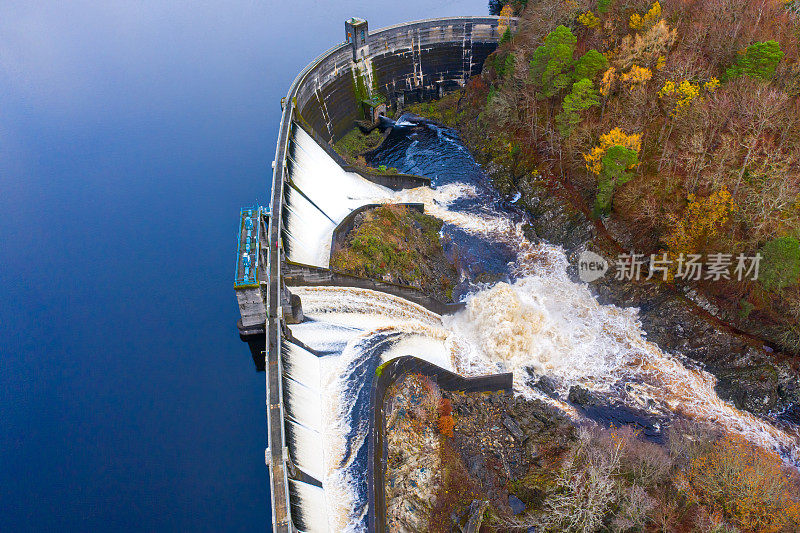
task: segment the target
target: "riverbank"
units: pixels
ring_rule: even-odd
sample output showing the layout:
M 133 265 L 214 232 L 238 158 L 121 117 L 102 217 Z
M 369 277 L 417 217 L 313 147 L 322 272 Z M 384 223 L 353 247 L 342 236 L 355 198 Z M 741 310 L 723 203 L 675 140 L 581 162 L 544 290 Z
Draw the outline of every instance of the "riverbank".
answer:
M 800 402 L 800 361 L 796 356 L 779 352 L 769 347 L 766 341 L 738 332 L 714 306 L 703 306 L 692 300 L 706 302 L 697 291 L 688 294 L 676 285 L 652 280 L 619 280 L 611 273 L 588 285 L 601 303 L 638 308 L 644 331 L 665 352 L 684 356 L 701 364 L 718 379 L 716 388 L 722 398 L 730 401 L 739 408 L 760 414 L 782 413 L 788 420 L 798 423 L 797 406 Z M 458 130 L 463 143 L 482 166 L 496 189 L 531 216 L 525 234 L 532 241 L 540 240 L 563 247 L 572 265 L 569 271 L 574 281 L 578 281 L 577 259 L 581 252 L 589 250 L 601 256 L 612 266 L 620 254 L 630 249 L 631 239 L 626 237 L 624 226 L 603 223 L 592 218 L 590 206 L 564 181 L 542 176 L 537 172 L 533 154 L 513 151 L 513 147 L 500 147 L 489 137 L 479 121 L 480 106 L 475 108 L 468 91 L 449 95 L 438 101 L 411 106 L 408 110 Z
M 603 428 L 574 425 L 550 405 L 504 393 L 463 393 L 443 391 L 428 377 L 410 373 L 397 381 L 387 394 L 386 436 L 388 447 L 386 480 L 387 532 L 427 531 L 437 533 L 463 532 L 552 531 L 659 531 L 720 530 L 736 526 L 741 531 L 795 531 L 800 525 L 800 487 L 797 476 L 783 466 L 778 456 L 745 441 L 697 424 L 678 424 L 670 430 L 669 446 L 646 441 L 633 428 Z M 746 472 L 746 477 L 729 476 L 730 472 Z

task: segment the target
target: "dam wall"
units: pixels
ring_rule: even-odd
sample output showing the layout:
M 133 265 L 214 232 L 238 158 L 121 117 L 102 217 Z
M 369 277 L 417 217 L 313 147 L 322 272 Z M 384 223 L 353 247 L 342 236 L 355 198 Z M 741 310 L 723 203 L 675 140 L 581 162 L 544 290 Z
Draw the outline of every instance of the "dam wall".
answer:
M 353 43 L 344 43 L 331 49 L 317 60 L 298 82 L 295 94 L 297 111 L 321 137 L 330 142 L 338 141 L 352 126 L 354 121 L 362 118 L 359 97 L 357 76 L 362 76 L 366 92 L 386 98 L 390 104 L 405 100 L 405 95 L 433 91 L 439 95 L 448 90 L 464 85 L 470 77 L 480 72 L 487 56 L 495 49 L 500 38 L 497 17 L 458 17 L 454 18 L 432 19 L 400 24 L 369 33 L 366 42 L 357 46 Z M 357 61 L 352 60 L 357 47 Z
M 319 377 L 316 373 L 298 382 L 297 373 L 308 372 L 317 364 L 315 355 L 292 343 L 284 334 L 287 322 L 284 318 L 286 286 L 308 284 L 336 284 L 360 286 L 365 282 L 331 272 L 327 267 L 333 231 L 353 210 L 387 196 L 392 190 L 426 183 L 424 178 L 370 176 L 346 166 L 328 146 L 346 134 L 357 120 L 365 118 L 367 107 L 388 104 L 401 106 L 409 101 L 430 96 L 436 97 L 464 85 L 471 76 L 479 73 L 487 56 L 495 49 L 504 29 L 497 17 L 457 17 L 418 21 L 369 32 L 366 21 L 353 18 L 346 22 L 346 41 L 325 52 L 298 75 L 282 102 L 283 110 L 274 163 L 268 235 L 268 273 L 266 311 L 266 378 L 268 441 L 264 459 L 269 466 L 273 532 L 329 531 L 324 511 L 325 495 L 319 449 L 319 420 L 311 408 L 318 400 L 314 385 Z M 402 287 L 374 284 L 371 288 L 404 296 L 432 308 L 437 305 Z M 436 311 L 447 312 L 451 306 L 444 306 Z

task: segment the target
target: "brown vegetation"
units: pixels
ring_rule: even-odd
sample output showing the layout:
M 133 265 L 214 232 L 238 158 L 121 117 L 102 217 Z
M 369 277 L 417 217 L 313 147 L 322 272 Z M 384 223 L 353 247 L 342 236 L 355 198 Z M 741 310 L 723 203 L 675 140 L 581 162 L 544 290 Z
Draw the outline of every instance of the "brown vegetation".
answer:
M 496 184 L 502 193 L 513 192 L 525 174 L 558 180 L 599 215 L 610 215 L 641 254 L 717 253 L 754 255 L 775 240 L 800 238 L 800 18 L 780 0 L 721 0 L 699 1 L 544 0 L 530 3 L 522 12 L 518 32 L 487 60 L 482 76 L 471 81 L 459 105 L 449 103 L 434 117 L 461 128 L 467 139 L 473 136 L 486 156 L 512 170 L 508 181 Z M 754 331 L 791 352 L 800 352 L 800 286 L 795 265 L 800 259 L 792 259 L 779 283 L 702 279 L 693 283 L 743 329 Z M 592 165 L 586 165 L 612 130 L 641 139 L 636 155 L 616 149 L 613 158 L 596 157 Z M 784 257 L 799 257 L 797 250 L 790 250 Z M 713 211 L 724 202 L 726 212 Z

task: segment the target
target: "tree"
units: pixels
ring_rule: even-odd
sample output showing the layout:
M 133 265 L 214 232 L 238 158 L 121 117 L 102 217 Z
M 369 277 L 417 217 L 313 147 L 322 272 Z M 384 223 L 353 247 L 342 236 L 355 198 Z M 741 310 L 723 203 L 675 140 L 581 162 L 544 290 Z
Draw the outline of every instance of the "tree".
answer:
M 774 76 L 777 65 L 784 55 L 779 43 L 771 40 L 771 41 L 752 43 L 746 50 L 744 54 L 740 56 L 737 64 L 727 70 L 726 73 L 729 79 L 743 75 L 764 80 L 769 80 Z
M 652 72 L 649 68 L 644 68 L 635 64 L 631 66 L 629 71 L 623 74 L 621 78 L 622 82 L 630 85 L 630 90 L 632 93 L 637 90 L 643 89 L 645 84 L 652 78 Z
M 572 92 L 564 98 L 562 105 L 562 112 L 557 115 L 556 118 L 560 133 L 565 137 L 570 136 L 574 128 L 581 121 L 581 112 L 591 107 L 599 105 L 599 98 L 591 80 L 587 78 L 585 78 L 573 84 Z
M 615 189 L 631 180 L 633 176 L 632 170 L 638 163 L 638 152 L 620 145 L 616 145 L 609 147 L 602 159 L 602 169 L 598 181 L 598 190 L 594 207 L 594 217 L 610 212 Z
M 635 30 L 646 30 L 653 26 L 661 17 L 661 12 L 662 14 L 660 3 L 656 1 L 648 12 L 643 16 L 635 13 L 630 17 L 629 26 Z
M 503 56 L 499 54 L 494 58 L 494 69 L 500 78 L 513 74 L 515 61 L 515 57 L 513 53 L 508 53 Z
M 695 503 L 720 513 L 722 518 L 730 521 L 742 531 L 774 532 L 785 531 L 797 531 L 796 527 L 800 524 L 800 503 L 797 498 L 796 489 L 784 471 L 782 460 L 777 453 L 752 444 L 742 437 L 729 434 L 690 457 L 687 465 L 679 475 L 680 486 L 690 502 Z
M 628 135 L 620 128 L 614 128 L 606 134 L 600 136 L 600 144 L 592 149 L 591 153 L 583 154 L 586 163 L 586 167 L 589 172 L 599 176 L 602 170 L 602 159 L 606 152 L 611 146 L 618 145 L 625 147 L 638 153 L 641 148 L 641 134 L 634 134 Z
M 732 213 L 737 208 L 728 189 L 724 187 L 705 198 L 699 197 L 693 194 L 688 195 L 688 203 L 681 217 L 672 218 L 674 225 L 671 231 L 665 238 L 665 243 L 675 256 L 682 253 L 689 254 L 702 252 L 711 243 L 721 235 Z
M 534 52 L 530 65 L 530 71 L 533 82 L 542 87 L 542 93 L 547 97 L 551 97 L 570 85 L 571 77 L 568 71 L 573 63 L 573 56 L 577 39 L 567 27 L 561 25 L 547 35 L 543 45 L 538 47 Z
M 592 49 L 588 51 L 576 61 L 573 74 L 573 79 L 577 81 L 587 78 L 591 80 L 600 72 L 608 68 L 608 59 L 596 50 Z
M 577 17 L 578 22 L 582 24 L 588 28 L 594 28 L 600 26 L 600 20 L 592 11 L 588 11 L 583 13 Z
M 506 27 L 505 31 L 503 33 L 499 42 L 499 45 L 501 45 L 511 41 L 513 37 L 510 27 Z
M 800 243 L 795 237 L 782 237 L 771 240 L 759 249 L 763 259 L 759 279 L 765 289 L 772 291 L 779 291 L 786 287 L 796 284 L 800 279 Z
M 494 16 L 499 16 L 505 4 L 502 0 L 489 0 L 488 5 L 489 13 Z

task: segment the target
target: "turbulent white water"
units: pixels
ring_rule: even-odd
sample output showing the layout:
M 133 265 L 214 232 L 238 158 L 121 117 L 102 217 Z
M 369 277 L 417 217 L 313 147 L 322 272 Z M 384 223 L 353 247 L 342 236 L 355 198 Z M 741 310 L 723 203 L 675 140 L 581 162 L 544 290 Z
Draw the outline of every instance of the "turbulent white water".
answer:
M 353 210 L 390 194 L 391 190 L 368 181 L 356 173 L 344 171 L 302 128 L 296 127 L 293 134 L 291 154 L 289 158 L 291 178 L 290 184 L 285 187 L 285 208 L 288 221 L 284 234 L 288 259 L 295 262 L 322 267 L 328 267 L 332 234 L 336 226 Z
M 295 339 L 321 356 L 293 346 L 285 354 L 288 389 L 293 397 L 286 403 L 293 421 L 304 427 L 290 430 L 296 443 L 292 451 L 300 468 L 323 482 L 323 493 L 304 488 L 307 500 L 324 498 L 325 508 L 312 523 L 327 524 L 328 531 L 360 531 L 364 529 L 365 467 L 362 463 L 367 431 L 365 398 L 378 363 L 404 355 L 413 355 L 469 376 L 507 370 L 514 373 L 516 393 L 547 400 L 575 417 L 580 416 L 565 400 L 571 386 L 578 385 L 654 415 L 678 415 L 717 424 L 764 446 L 778 450 L 789 460 L 800 464 L 798 436 L 738 409 L 720 399 L 714 391 L 715 379 L 706 372 L 690 366 L 646 340 L 636 310 L 598 304 L 586 285 L 572 282 L 567 275 L 567 258 L 560 247 L 531 243 L 522 235 L 522 223 L 486 208 L 458 209 L 455 202 L 481 196 L 474 185 L 453 182 L 434 189 L 425 187 L 382 196 L 383 201 L 424 203 L 426 212 L 471 235 L 515 249 L 517 259 L 507 266 L 513 282 L 493 285 L 468 296 L 466 309 L 453 316 L 441 317 L 407 301 L 375 291 L 336 287 L 293 288 L 301 298 L 307 321 L 290 327 Z M 550 398 L 527 384 L 530 373 L 549 377 L 557 386 L 558 398 Z
M 297 438 L 298 446 L 290 446 L 296 464 L 302 470 L 323 482 L 327 531 L 362 531 L 366 505 L 364 490 L 366 482 L 365 460 L 369 390 L 376 368 L 381 362 L 405 355 L 414 355 L 445 368 L 454 369 L 448 331 L 442 328 L 440 316 L 403 299 L 371 290 L 337 287 L 297 287 L 292 290 L 301 297 L 306 321 L 289 327 L 295 339 L 316 352 L 328 354 L 318 358 L 306 350 L 290 344 L 290 349 L 284 357 L 288 362 L 284 372 L 292 381 L 316 383 L 319 391 L 319 401 L 312 402 L 306 390 L 296 386 L 288 392 L 300 391 L 300 395 L 285 402 L 290 418 L 300 418 L 310 427 L 321 424 L 317 433 L 306 432 Z M 318 515 L 313 522 L 319 524 L 321 519 Z

